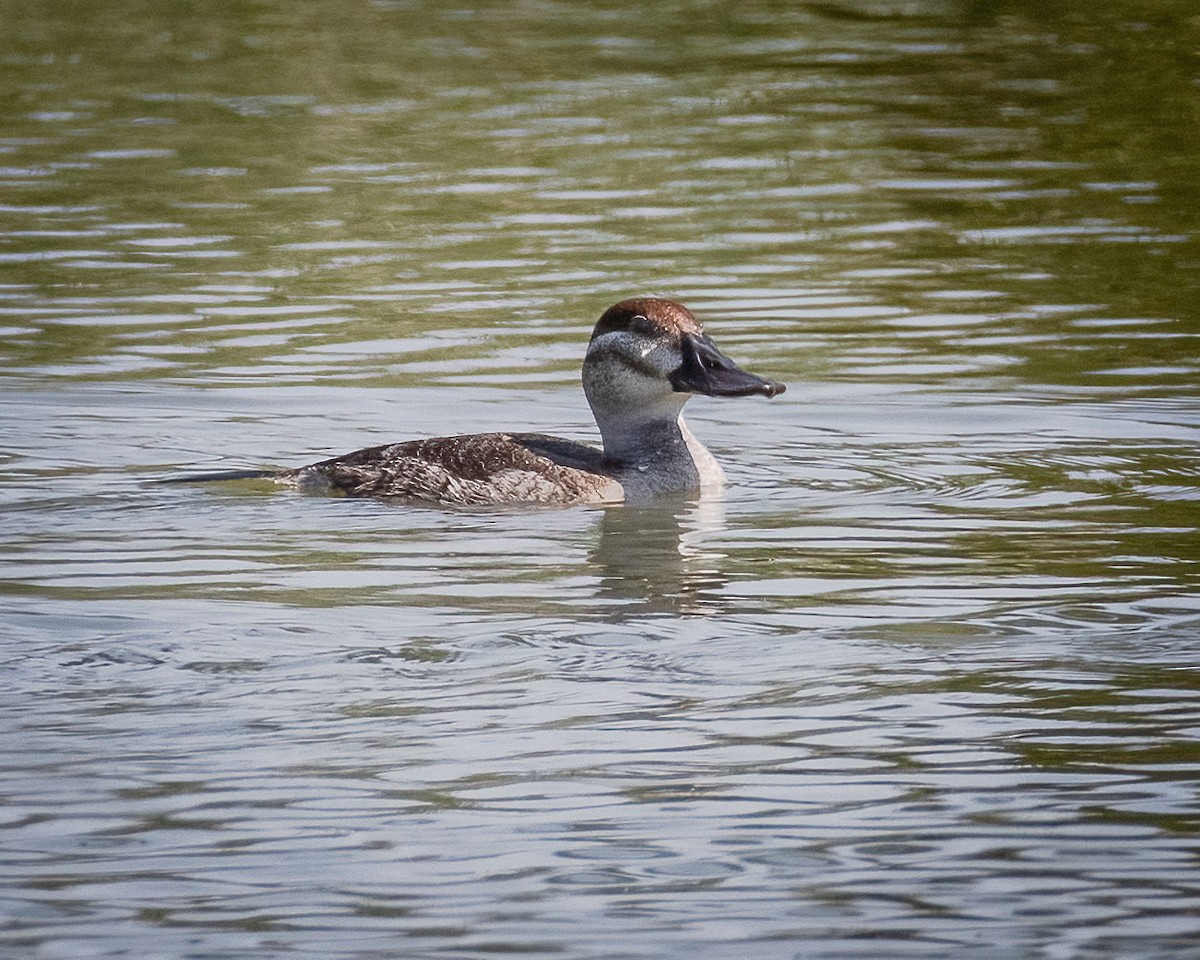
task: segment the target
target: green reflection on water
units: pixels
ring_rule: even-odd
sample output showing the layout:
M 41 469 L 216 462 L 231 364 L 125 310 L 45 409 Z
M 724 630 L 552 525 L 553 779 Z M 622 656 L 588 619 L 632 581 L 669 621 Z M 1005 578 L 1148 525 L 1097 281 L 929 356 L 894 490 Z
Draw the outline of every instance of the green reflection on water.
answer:
M 88 271 L 63 265 L 61 238 L 29 235 L 29 214 L 5 212 L 6 249 L 56 255 L 6 268 L 9 279 L 57 291 L 67 283 L 98 294 L 178 290 L 180 280 L 249 275 L 291 302 L 342 294 L 403 277 L 472 276 L 470 265 L 510 261 L 511 286 L 527 284 L 540 273 L 588 268 L 585 286 L 646 288 L 689 274 L 766 265 L 790 283 L 911 264 L 920 275 L 855 283 L 885 302 L 915 306 L 971 277 L 1017 303 L 1094 304 L 1103 317 L 1171 317 L 1194 337 L 1200 130 L 1195 91 L 1196 18 L 1186 3 L 1095 5 L 1081 3 L 865 4 L 658 6 L 630 18 L 607 6 L 528 7 L 481 3 L 451 10 L 432 4 L 358 6 L 332 2 L 284 7 L 216 3 L 8 4 L 3 58 L 10 72 L 5 140 L 16 171 L 13 207 L 47 209 L 31 225 L 95 231 L 78 239 Z M 221 237 L 207 249 L 169 250 L 115 231 L 123 221 L 176 237 Z M 1038 377 L 1076 378 L 1077 367 L 1067 360 L 1035 369 Z M 1136 362 L 1154 362 L 1159 355 L 1140 343 Z M 1037 333 L 1065 332 L 1041 315 Z M 881 222 L 919 222 L 876 233 Z M 506 281 L 480 268 L 490 287 Z

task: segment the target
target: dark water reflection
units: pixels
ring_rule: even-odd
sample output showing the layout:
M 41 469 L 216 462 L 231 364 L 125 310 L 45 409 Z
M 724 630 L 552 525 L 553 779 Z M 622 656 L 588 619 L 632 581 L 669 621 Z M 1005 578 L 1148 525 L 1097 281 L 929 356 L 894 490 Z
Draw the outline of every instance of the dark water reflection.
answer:
M 0 698 L 0 953 L 37 958 L 554 955 L 568 957 L 1190 958 L 1200 933 L 1196 776 L 1200 706 L 1197 510 L 1200 22 L 1190 1 L 656 4 L 200 3 L 120 3 L 0 4 L 0 626 L 8 678 Z M 183 468 L 290 464 L 392 438 L 515 427 L 590 436 L 576 368 L 592 319 L 615 298 L 644 290 L 680 297 L 699 311 L 731 355 L 791 385 L 777 402 L 693 403 L 692 422 L 734 481 L 723 502 L 612 510 L 444 512 L 266 492 L 249 483 L 199 489 L 152 482 Z

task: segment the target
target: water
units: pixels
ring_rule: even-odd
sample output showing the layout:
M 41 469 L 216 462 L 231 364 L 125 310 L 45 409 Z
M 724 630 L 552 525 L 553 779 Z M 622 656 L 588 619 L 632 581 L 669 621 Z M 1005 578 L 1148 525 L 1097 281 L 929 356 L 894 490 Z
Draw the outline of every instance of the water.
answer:
M 6 668 L 0 707 L 0 955 L 21 958 L 489 957 L 501 954 L 587 958 L 1194 958 L 1200 933 L 1198 492 L 1200 228 L 1199 23 L 1191 3 L 907 3 L 623 5 L 356 3 L 121 3 L 2 5 L 0 118 L 0 624 Z M 577 367 L 592 321 L 613 300 L 644 291 L 682 298 L 744 366 L 790 383 L 779 400 L 693 401 L 689 423 L 723 461 L 733 483 L 722 501 L 614 509 L 442 511 L 224 487 L 156 486 L 178 470 L 296 464 L 389 439 L 513 427 L 591 438 Z

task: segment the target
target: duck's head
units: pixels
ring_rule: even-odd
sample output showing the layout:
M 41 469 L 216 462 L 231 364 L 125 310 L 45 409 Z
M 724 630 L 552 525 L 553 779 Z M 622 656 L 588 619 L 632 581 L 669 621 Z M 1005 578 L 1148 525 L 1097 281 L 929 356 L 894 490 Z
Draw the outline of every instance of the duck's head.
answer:
M 619 302 L 604 312 L 594 329 L 583 366 L 583 385 L 587 399 L 607 440 L 606 423 L 619 422 L 625 430 L 640 421 L 675 420 L 690 395 L 697 393 L 715 397 L 776 396 L 785 391 L 785 385 L 744 371 L 720 351 L 689 309 L 676 301 L 656 298 L 635 298 Z

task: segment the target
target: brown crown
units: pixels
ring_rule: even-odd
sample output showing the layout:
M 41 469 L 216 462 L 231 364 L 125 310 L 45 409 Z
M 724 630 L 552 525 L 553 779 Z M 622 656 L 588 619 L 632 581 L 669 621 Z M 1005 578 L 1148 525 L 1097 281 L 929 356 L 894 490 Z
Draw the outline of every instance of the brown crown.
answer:
M 633 320 L 638 317 L 644 317 L 650 325 L 658 329 L 666 336 L 677 338 L 684 334 L 702 335 L 702 326 L 689 309 L 680 303 L 669 299 L 644 297 L 624 300 L 608 308 L 601 316 L 592 334 L 592 339 L 611 332 L 628 330 Z

